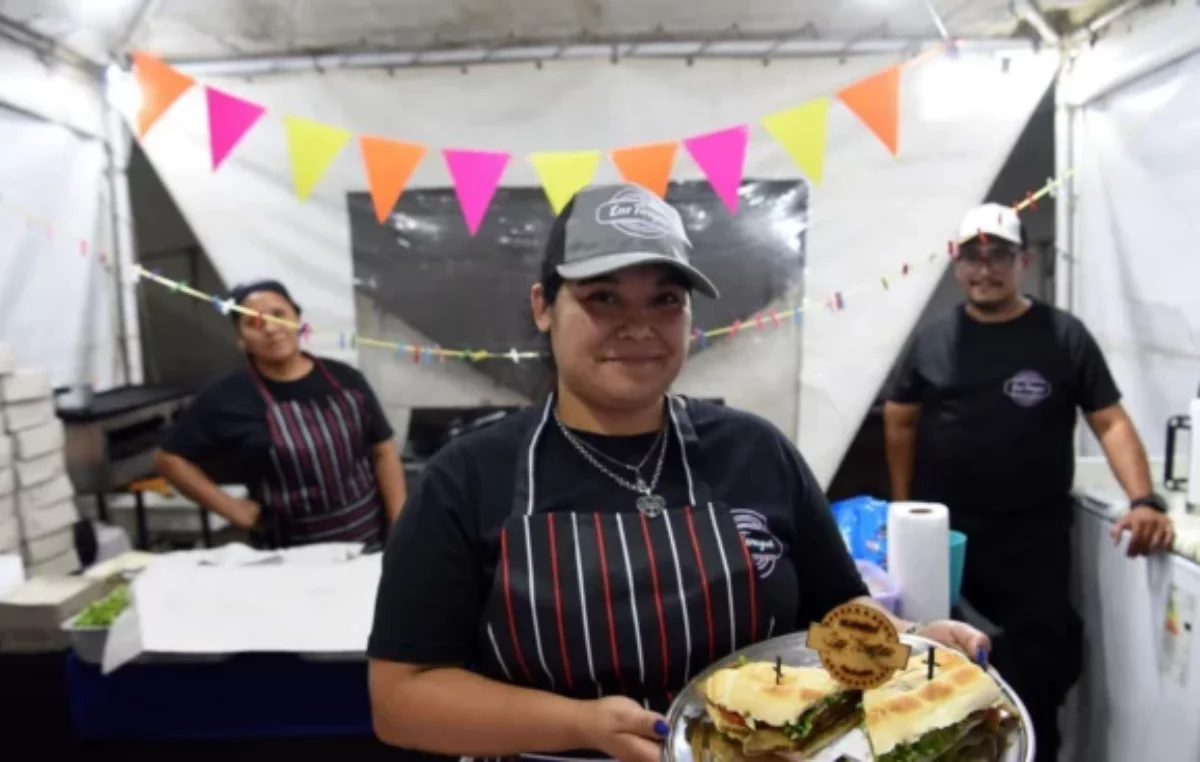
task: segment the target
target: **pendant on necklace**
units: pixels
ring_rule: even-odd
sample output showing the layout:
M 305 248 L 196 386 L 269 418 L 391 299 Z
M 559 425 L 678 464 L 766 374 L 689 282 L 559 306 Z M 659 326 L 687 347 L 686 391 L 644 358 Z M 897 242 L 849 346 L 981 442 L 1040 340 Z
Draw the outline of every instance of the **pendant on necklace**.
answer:
M 649 518 L 655 518 L 661 515 L 664 511 L 666 506 L 665 500 L 661 495 L 647 494 L 643 494 L 636 499 L 636 506 L 638 510 Z

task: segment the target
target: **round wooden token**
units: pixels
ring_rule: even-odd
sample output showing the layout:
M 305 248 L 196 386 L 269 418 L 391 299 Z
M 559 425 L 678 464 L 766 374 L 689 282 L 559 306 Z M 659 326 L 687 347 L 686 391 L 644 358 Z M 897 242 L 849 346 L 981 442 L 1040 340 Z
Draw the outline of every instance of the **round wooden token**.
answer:
M 864 690 L 882 685 L 898 670 L 907 666 L 912 648 L 901 642 L 898 632 L 889 617 L 879 609 L 864 604 L 851 602 L 831 610 L 822 621 L 811 626 L 808 633 L 808 646 L 817 651 L 825 669 L 837 682 L 850 688 Z

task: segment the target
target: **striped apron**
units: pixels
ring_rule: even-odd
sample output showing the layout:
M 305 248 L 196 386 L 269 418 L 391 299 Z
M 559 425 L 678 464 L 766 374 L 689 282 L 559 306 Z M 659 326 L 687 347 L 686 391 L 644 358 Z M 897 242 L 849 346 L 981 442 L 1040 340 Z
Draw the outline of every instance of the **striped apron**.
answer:
M 480 633 L 481 672 L 495 679 L 582 699 L 624 694 L 654 711 L 665 712 L 681 687 L 716 659 L 769 636 L 775 622 L 759 604 L 758 578 L 753 560 L 729 509 L 712 501 L 708 487 L 692 470 L 696 438 L 684 400 L 669 396 L 670 432 L 682 451 L 689 505 L 672 508 L 653 519 L 635 510 L 587 513 L 571 511 L 535 512 L 536 448 L 552 411 L 552 397 L 524 442 L 519 460 L 513 510 L 500 535 L 500 556 Z M 530 754 L 528 759 L 555 760 L 554 755 Z
M 277 402 L 251 364 L 251 374 L 264 401 L 270 437 L 269 454 L 272 468 L 260 484 L 262 543 L 283 547 L 328 542 L 372 542 L 381 538 L 386 517 L 366 440 L 368 408 L 361 392 L 344 389 L 318 358 L 310 357 L 333 389 L 325 399 Z

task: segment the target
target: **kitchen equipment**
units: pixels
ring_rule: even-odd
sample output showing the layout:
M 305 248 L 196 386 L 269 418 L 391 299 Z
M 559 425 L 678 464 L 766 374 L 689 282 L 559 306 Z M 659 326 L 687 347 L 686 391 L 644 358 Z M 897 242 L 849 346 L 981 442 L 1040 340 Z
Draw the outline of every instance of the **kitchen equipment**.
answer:
M 1193 422 L 1200 422 L 1200 397 L 1190 401 L 1188 416 L 1173 416 L 1167 421 L 1164 457 L 1164 486 L 1169 490 L 1186 492 L 1187 512 L 1200 512 L 1200 448 L 1191 433 Z M 1188 430 L 1187 456 L 1188 472 L 1181 477 L 1175 474 L 1178 432 Z
M 821 666 L 818 652 L 807 647 L 807 633 L 794 633 L 758 643 L 721 659 L 699 675 L 680 693 L 668 711 L 667 720 L 670 730 L 663 747 L 662 762 L 708 762 L 694 759 L 687 737 L 687 724 L 705 713 L 705 702 L 697 687 L 715 670 L 735 664 L 740 659 L 773 662 L 778 658 L 787 666 Z M 995 671 L 989 668 L 989 672 L 1019 715 L 1020 725 L 1001 762 L 1034 762 L 1036 746 L 1030 718 L 1021 700 Z M 810 762 L 836 762 L 845 758 L 857 762 L 870 762 L 873 758 L 866 735 L 861 729 L 855 729 L 811 758 Z M 902 641 L 911 646 L 913 655 L 925 653 L 933 642 L 916 636 L 901 635 Z

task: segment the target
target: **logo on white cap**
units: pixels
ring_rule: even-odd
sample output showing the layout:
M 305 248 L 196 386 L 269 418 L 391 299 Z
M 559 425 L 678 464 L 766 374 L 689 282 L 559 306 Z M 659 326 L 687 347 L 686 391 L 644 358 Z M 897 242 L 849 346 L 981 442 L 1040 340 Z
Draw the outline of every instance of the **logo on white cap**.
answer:
M 596 210 L 596 221 L 600 224 L 610 226 L 631 237 L 650 239 L 675 238 L 687 242 L 687 237 L 678 213 L 666 203 L 650 193 L 637 188 L 626 187 L 621 189 L 607 201 L 599 205 Z

